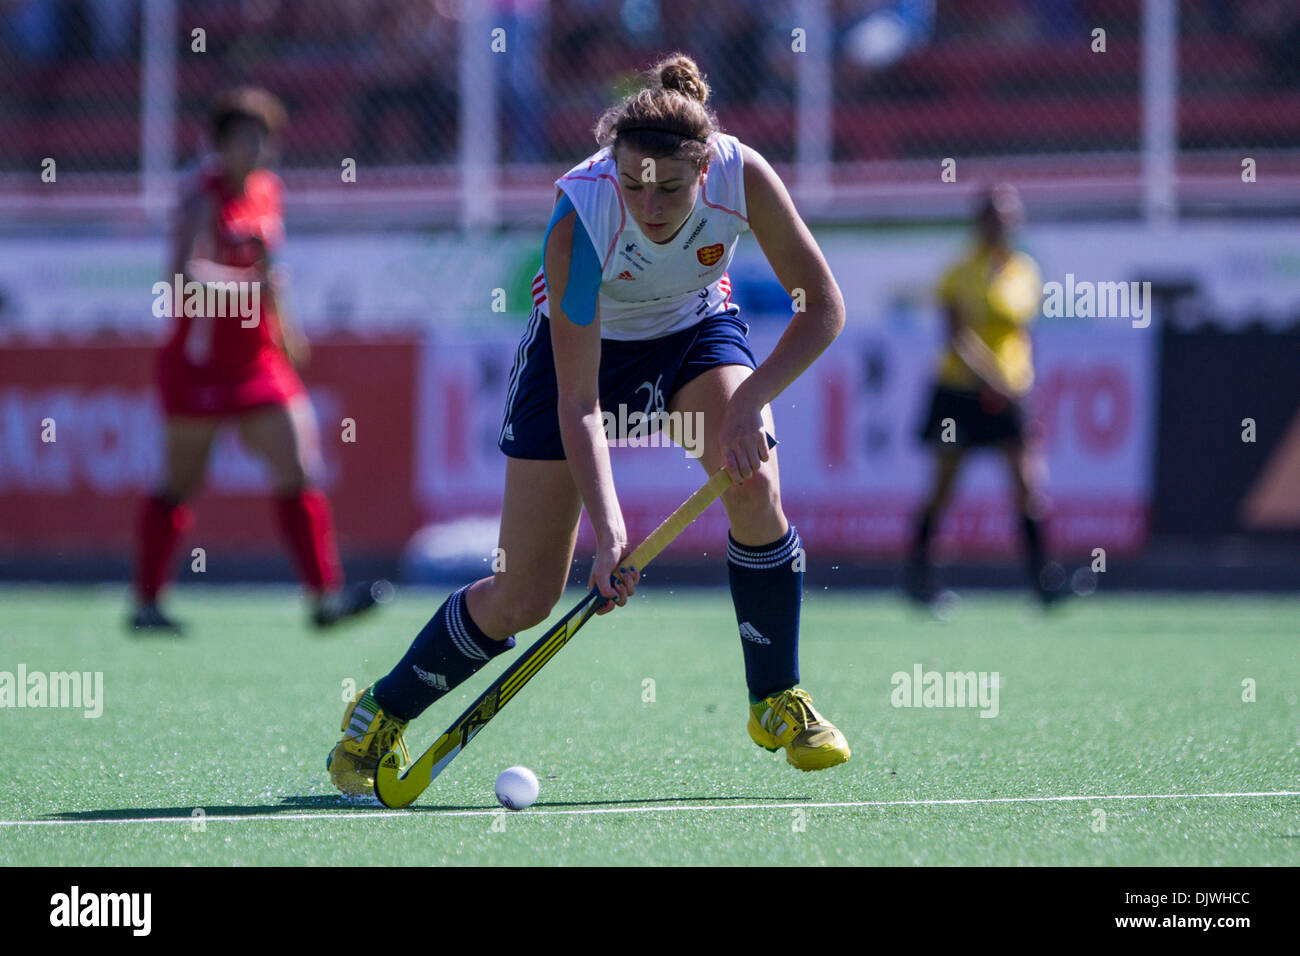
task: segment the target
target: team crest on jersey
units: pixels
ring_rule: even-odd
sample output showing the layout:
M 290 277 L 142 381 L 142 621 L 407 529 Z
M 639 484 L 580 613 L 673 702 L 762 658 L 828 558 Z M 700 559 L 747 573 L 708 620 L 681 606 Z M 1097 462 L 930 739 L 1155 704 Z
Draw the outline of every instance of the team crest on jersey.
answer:
M 707 246 L 701 247 L 697 252 L 698 261 L 705 266 L 712 266 L 718 262 L 723 256 L 725 249 L 725 243 L 718 243 Z

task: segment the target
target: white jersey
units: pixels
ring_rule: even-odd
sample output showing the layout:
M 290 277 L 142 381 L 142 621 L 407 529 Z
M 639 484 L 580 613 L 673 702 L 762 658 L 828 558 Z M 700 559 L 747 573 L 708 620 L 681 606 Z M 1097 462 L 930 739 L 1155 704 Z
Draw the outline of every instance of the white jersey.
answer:
M 730 302 L 731 284 L 726 272 L 741 233 L 748 231 L 741 144 L 734 136 L 717 133 L 710 140 L 710 164 L 690 216 L 671 242 L 659 245 L 646 237 L 624 206 L 616 166 L 608 146 L 580 163 L 554 183 L 570 198 L 602 262 L 602 281 L 597 299 L 602 338 L 623 341 L 654 338 L 687 328 L 712 315 L 735 308 Z M 533 281 L 534 305 L 549 318 L 549 294 L 540 268 Z

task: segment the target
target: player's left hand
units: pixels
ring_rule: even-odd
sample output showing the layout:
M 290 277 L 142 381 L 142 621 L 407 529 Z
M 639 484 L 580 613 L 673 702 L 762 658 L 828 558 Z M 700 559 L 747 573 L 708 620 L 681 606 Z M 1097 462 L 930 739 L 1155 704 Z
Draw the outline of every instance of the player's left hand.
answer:
M 724 464 L 735 483 L 739 484 L 751 477 L 769 457 L 769 447 L 762 415 L 762 404 L 749 399 L 742 387 L 734 393 L 725 410 L 718 434 Z

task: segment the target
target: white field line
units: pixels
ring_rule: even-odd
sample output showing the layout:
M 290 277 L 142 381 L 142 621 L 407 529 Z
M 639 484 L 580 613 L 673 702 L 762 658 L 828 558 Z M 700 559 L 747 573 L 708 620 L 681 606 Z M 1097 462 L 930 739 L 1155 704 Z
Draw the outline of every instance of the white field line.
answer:
M 586 808 L 524 811 L 525 816 L 611 815 L 618 814 L 797 809 L 943 806 L 1104 801 L 1231 799 L 1278 797 L 1300 797 L 1300 791 L 1270 791 L 1263 792 L 1188 793 L 1182 794 L 1066 795 L 1058 796 L 831 802 L 793 802 L 750 804 L 674 805 Z M 502 809 L 477 809 L 434 811 L 388 810 L 299 813 L 281 813 L 226 815 L 219 812 L 220 808 L 211 808 L 213 812 L 199 818 L 188 815 L 160 817 L 10 820 L 0 820 L 0 827 L 28 827 L 111 824 L 191 824 L 196 818 L 209 822 L 265 822 L 282 821 L 375 819 L 405 817 L 416 819 L 428 816 L 449 817 L 491 816 L 509 811 Z

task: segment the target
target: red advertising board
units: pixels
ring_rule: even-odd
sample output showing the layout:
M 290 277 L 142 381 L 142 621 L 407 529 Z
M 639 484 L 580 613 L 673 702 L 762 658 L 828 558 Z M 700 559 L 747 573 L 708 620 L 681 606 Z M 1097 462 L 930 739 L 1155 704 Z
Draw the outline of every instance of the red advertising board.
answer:
M 422 524 L 498 514 L 505 462 L 496 445 L 516 337 L 491 333 L 388 341 L 331 339 L 316 342 L 306 378 L 320 422 L 326 468 L 322 485 L 331 494 L 343 553 L 397 556 Z M 152 378 L 154 349 L 142 345 L 10 348 L 0 349 L 0 556 L 44 555 L 76 558 L 129 554 L 137 506 L 161 474 L 161 418 Z M 903 552 L 930 469 L 915 436 L 928 394 L 936 343 L 917 332 L 883 334 L 852 329 L 775 403 L 784 508 L 818 559 L 895 558 Z M 1136 330 L 1108 333 L 1055 327 L 1037 334 L 1038 384 L 1033 399 L 1051 472 L 1053 546 L 1067 553 L 1133 552 L 1146 541 L 1155 412 L 1152 339 Z M 214 450 L 191 541 L 234 552 L 265 554 L 279 548 L 263 470 L 228 433 Z M 939 551 L 956 556 L 993 557 L 1013 554 L 1016 530 L 1002 463 L 990 454 L 971 462 L 938 537 Z M 613 448 L 611 455 L 630 537 L 641 538 L 698 486 L 705 476 L 677 447 Z M 714 507 L 680 537 L 670 551 L 675 561 L 712 560 L 726 543 L 726 513 Z M 765 355 L 775 335 L 762 331 L 754 336 L 756 354 Z M 356 442 L 343 441 L 343 420 L 354 420 Z M 42 441 L 45 421 L 53 422 L 55 441 Z M 584 523 L 581 550 L 591 547 Z
M 7 346 L 0 350 L 0 555 L 82 558 L 130 552 L 140 499 L 154 489 L 162 470 L 162 416 L 154 382 L 154 346 L 107 344 L 66 346 Z M 304 374 L 320 424 L 324 463 L 322 484 L 332 501 L 342 552 L 396 554 L 418 524 L 410 490 L 413 439 L 411 403 L 417 347 L 412 339 L 362 340 L 335 338 L 313 342 L 312 362 Z M 196 500 L 196 524 L 190 536 L 194 543 L 230 552 L 263 554 L 279 547 L 263 466 L 242 449 L 232 429 L 225 429 L 212 450 L 205 486 Z M 343 419 L 354 420 L 353 434 L 345 437 Z

